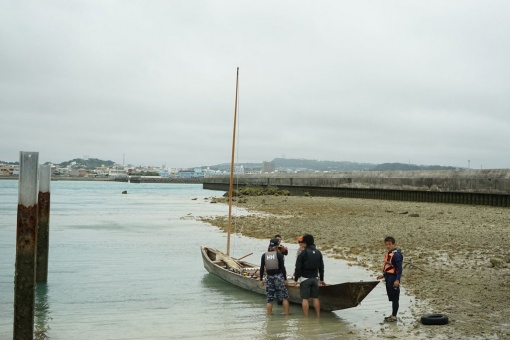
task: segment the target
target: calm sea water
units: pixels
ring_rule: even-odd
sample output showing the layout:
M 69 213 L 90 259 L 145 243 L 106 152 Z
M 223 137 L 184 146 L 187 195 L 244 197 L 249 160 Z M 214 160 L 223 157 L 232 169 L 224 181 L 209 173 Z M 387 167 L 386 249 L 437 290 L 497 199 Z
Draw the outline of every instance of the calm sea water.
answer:
M 203 190 L 200 185 L 136 184 L 101 182 L 52 182 L 49 282 L 36 288 L 36 331 L 51 339 L 216 339 L 235 338 L 239 339 L 308 338 L 331 339 L 348 337 L 350 330 L 378 328 L 383 314 L 390 306 L 386 299 L 383 286 L 379 285 L 359 307 L 333 313 L 323 313 L 320 320 L 302 317 L 300 306 L 292 306 L 290 318 L 284 317 L 279 306 L 271 318 L 266 317 L 264 297 L 232 286 L 206 272 L 198 248 L 205 245 L 225 249 L 226 236 L 214 227 L 195 220 L 197 216 L 226 215 L 228 207 L 208 203 L 204 198 L 220 194 L 216 192 Z M 16 211 L 17 203 L 17 181 L 0 181 L 0 339 L 12 338 Z M 332 283 L 353 280 L 371 280 L 372 274 L 362 269 L 348 266 L 342 261 L 326 259 L 326 281 Z M 253 252 L 257 254 L 246 259 L 256 263 L 268 242 L 234 235 L 232 241 L 234 257 Z M 403 297 L 403 311 L 407 310 L 412 297 Z M 291 255 L 297 248 L 291 244 Z M 121 195 L 122 190 L 128 190 L 128 195 Z

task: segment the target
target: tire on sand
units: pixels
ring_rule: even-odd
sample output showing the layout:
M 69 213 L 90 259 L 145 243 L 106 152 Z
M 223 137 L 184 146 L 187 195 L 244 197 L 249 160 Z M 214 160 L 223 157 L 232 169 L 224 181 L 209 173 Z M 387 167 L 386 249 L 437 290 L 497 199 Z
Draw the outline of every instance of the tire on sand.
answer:
M 444 325 L 448 324 L 448 315 L 444 314 L 429 314 L 421 316 L 421 320 L 422 324 L 427 325 Z

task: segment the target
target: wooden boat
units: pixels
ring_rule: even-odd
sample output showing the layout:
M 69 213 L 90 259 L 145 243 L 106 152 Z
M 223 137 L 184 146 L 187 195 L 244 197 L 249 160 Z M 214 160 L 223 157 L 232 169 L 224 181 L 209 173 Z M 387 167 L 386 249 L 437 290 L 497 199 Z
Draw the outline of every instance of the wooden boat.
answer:
M 265 287 L 260 286 L 259 266 L 245 261 L 234 259 L 218 250 L 205 247 L 201 248 L 204 267 L 210 273 L 238 287 L 260 294 L 265 295 Z M 338 284 L 334 284 L 320 287 L 320 292 L 321 310 L 327 311 L 331 311 L 355 307 L 359 305 L 362 301 L 375 287 L 380 281 L 358 282 L 346 282 Z M 287 287 L 291 303 L 301 304 L 302 299 L 300 298 L 299 287 L 294 285 L 294 281 L 290 280 Z
M 264 273 L 259 273 L 259 266 L 241 260 L 230 257 L 230 238 L 232 222 L 232 210 L 234 174 L 234 163 L 238 101 L 239 68 L 237 68 L 236 87 L 234 118 L 234 124 L 232 144 L 232 155 L 230 171 L 229 204 L 227 239 L 227 249 L 226 254 L 218 250 L 206 247 L 201 248 L 204 267 L 210 273 L 232 284 L 241 288 L 265 295 L 265 288 L 260 285 L 260 275 L 264 275 Z M 380 281 L 371 281 L 363 282 L 359 282 L 348 282 L 337 284 L 322 286 L 319 291 L 322 310 L 329 311 L 344 309 L 358 306 L 361 302 L 373 289 Z M 290 302 L 301 304 L 302 300 L 300 297 L 299 288 L 291 279 L 289 282 L 288 291 L 290 298 Z

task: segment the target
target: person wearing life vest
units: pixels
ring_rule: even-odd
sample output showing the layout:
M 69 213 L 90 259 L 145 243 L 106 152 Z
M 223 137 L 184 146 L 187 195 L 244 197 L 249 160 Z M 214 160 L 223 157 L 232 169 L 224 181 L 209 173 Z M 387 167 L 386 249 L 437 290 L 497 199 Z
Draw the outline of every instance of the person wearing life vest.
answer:
M 276 249 L 279 252 L 285 256 L 289 255 L 288 254 L 288 248 L 282 245 L 282 237 L 279 233 L 272 238 L 278 240 L 278 245 Z M 277 300 L 277 304 L 280 305 L 282 305 L 283 301 Z
M 319 287 L 326 285 L 324 281 L 324 265 L 322 253 L 316 249 L 314 242 L 314 237 L 309 234 L 305 234 L 299 242 L 306 244 L 306 246 L 302 252 L 297 256 L 294 277 L 296 284 L 299 282 L 303 313 L 307 317 L 309 313 L 309 299 L 311 299 L 318 318 L 320 314 Z
M 276 249 L 279 243 L 278 239 L 271 239 L 267 252 L 263 254 L 261 258 L 260 274 L 261 285 L 266 287 L 266 306 L 268 315 L 272 314 L 273 301 L 277 298 L 277 301 L 282 301 L 282 302 L 286 316 L 289 314 L 289 295 L 286 287 L 287 283 L 287 275 L 284 263 L 284 255 Z M 264 271 L 266 271 L 266 282 L 263 281 Z
M 397 315 L 399 307 L 400 285 L 400 281 L 402 273 L 403 255 L 395 246 L 395 239 L 391 236 L 389 236 L 384 239 L 385 246 L 388 252 L 384 255 L 383 269 L 383 273 L 376 278 L 379 280 L 384 278 L 386 283 L 386 289 L 389 301 L 392 301 L 392 315 L 384 318 L 385 322 L 393 322 L 397 321 Z

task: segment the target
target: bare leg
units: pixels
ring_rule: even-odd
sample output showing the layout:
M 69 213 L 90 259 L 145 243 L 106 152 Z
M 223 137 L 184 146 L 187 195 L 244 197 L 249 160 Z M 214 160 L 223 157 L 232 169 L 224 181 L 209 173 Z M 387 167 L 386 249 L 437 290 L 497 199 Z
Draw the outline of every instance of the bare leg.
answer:
M 267 309 L 267 315 L 271 315 L 272 313 L 272 307 L 273 307 L 272 303 L 267 303 L 266 307 Z
M 317 315 L 317 317 L 320 317 L 320 302 L 318 298 L 312 299 L 313 301 L 313 305 Z
M 305 317 L 308 317 L 309 311 L 309 304 L 308 299 L 303 299 L 302 302 L 302 306 L 303 312 Z
M 283 306 L 285 314 L 285 315 L 289 315 L 289 302 L 288 300 L 284 300 L 283 302 Z

